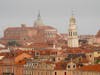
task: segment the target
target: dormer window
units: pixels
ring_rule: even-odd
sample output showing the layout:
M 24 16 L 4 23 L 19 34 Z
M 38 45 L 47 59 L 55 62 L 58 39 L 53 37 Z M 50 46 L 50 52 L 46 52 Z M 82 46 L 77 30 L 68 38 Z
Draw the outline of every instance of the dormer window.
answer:
M 92 55 L 89 56 L 92 57 Z
M 37 52 L 36 51 L 35 56 L 39 56 L 40 54 L 41 53 Z
M 60 58 L 57 59 L 60 60 Z
M 73 69 L 74 68 L 77 66 L 73 65 Z
M 70 68 L 70 65 L 68 65 L 68 68 Z

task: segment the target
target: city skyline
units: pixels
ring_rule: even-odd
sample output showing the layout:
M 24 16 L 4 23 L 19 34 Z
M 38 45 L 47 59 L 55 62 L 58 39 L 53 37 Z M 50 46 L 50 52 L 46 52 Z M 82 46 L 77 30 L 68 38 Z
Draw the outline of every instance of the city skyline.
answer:
M 1 35 L 0 33 L 1 37 L 5 28 L 6 29 L 8 27 L 20 26 L 20 24 L 24 24 L 23 23 L 27 25 L 28 26 L 33 26 L 34 22 L 35 21 L 37 17 L 38 11 L 39 9 L 41 12 L 41 16 L 43 20 L 44 24 L 52 26 L 56 28 L 57 28 L 58 31 L 62 33 L 68 33 L 69 20 L 72 13 L 72 9 L 75 9 L 75 16 L 77 23 L 78 29 L 78 33 L 81 34 L 94 34 L 94 36 L 99 29 L 100 24 L 99 20 L 100 16 L 99 17 L 100 10 L 99 8 L 100 4 L 99 6 L 100 1 L 94 0 L 93 1 L 89 0 L 83 0 L 85 1 L 79 0 L 75 1 L 69 0 L 64 0 L 60 1 L 56 0 L 42 0 L 44 1 L 36 0 L 25 1 L 23 0 L 11 0 L 7 1 L 3 0 L 0 0 L 0 11 L 1 9 L 0 16 L 1 16 L 0 19 L 1 23 L 0 21 L 0 29 Z

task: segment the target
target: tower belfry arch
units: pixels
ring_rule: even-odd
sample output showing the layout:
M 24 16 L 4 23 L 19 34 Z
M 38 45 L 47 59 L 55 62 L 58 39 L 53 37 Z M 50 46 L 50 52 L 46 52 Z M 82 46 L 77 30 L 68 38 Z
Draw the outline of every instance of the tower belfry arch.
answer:
M 72 14 L 70 18 L 69 24 L 68 35 L 68 47 L 79 47 L 78 36 L 77 31 L 76 20 L 74 15 L 74 11 L 72 9 Z

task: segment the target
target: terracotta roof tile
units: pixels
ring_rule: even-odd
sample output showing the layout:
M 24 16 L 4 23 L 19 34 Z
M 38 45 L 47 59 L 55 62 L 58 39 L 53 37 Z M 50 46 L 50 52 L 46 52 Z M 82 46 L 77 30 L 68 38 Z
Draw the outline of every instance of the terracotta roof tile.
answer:
M 78 70 L 85 71 L 95 71 L 100 72 L 100 64 L 96 64 L 94 65 L 90 65 L 84 66 L 78 69 Z
M 32 56 L 26 53 L 21 53 L 23 54 L 19 54 L 15 59 L 15 61 L 16 63 L 21 61 L 25 59 L 26 58 L 31 58 Z
M 86 49 L 78 48 L 67 48 L 66 52 L 69 53 L 75 54 L 82 53 L 86 53 L 93 52 L 93 50 Z
M 66 68 L 67 62 L 59 62 L 55 63 L 55 68 L 53 69 L 58 70 L 65 70 Z

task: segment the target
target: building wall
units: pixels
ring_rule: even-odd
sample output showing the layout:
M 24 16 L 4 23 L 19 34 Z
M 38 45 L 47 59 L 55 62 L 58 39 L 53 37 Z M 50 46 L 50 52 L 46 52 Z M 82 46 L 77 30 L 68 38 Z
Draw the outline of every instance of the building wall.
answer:
M 94 57 L 100 57 L 100 51 L 95 51 L 94 53 Z
M 90 64 L 94 64 L 94 53 L 86 53 L 86 57 L 88 61 L 89 59 Z
M 52 63 L 39 62 L 34 60 L 32 61 L 34 62 L 30 61 L 32 62 L 28 61 L 24 66 L 24 75 L 73 75 L 73 72 L 76 68 L 76 64 L 72 62 L 69 62 L 66 67 L 66 64 L 63 63 L 63 68 L 62 65 L 57 64 L 59 65 Z
M 1 65 L 0 63 L 0 75 L 3 75 L 3 73 L 13 73 L 15 75 L 23 75 L 23 65 L 21 64 L 15 64 L 14 57 L 15 56 L 8 55 L 6 59 L 6 57 L 1 60 L 0 61 Z
M 0 65 L 0 75 L 3 75 L 3 73 L 13 73 L 15 75 L 23 75 L 23 66 L 21 65 Z
M 96 43 L 99 44 L 100 44 L 100 37 L 97 37 L 96 39 Z
M 4 35 L 3 39 L 7 40 L 7 41 L 11 40 L 22 41 L 28 41 L 41 42 L 45 42 L 49 40 L 53 40 L 56 39 L 57 30 L 53 28 L 52 28 L 49 26 L 43 26 L 45 27 L 42 26 L 38 27 L 40 26 L 36 27 L 27 27 L 22 25 L 21 27 L 12 27 L 8 28 L 4 31 Z
M 74 70 L 73 75 L 100 75 L 100 72 L 92 71 L 75 71 Z

